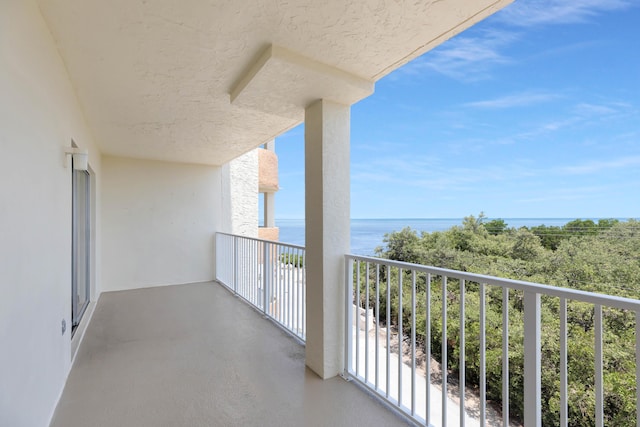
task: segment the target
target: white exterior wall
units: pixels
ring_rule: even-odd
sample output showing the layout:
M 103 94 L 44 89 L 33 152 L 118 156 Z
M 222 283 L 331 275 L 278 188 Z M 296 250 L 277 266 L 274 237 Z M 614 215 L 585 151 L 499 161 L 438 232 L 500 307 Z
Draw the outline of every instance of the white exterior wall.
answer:
M 104 238 L 102 265 L 104 290 L 119 290 L 153 286 L 207 281 L 214 279 L 214 252 L 215 232 L 219 229 L 221 214 L 221 167 L 119 158 L 104 156 L 103 161 L 103 198 L 102 211 Z
M 100 156 L 87 127 L 64 64 L 36 5 L 30 0 L 2 0 L 0 7 L 0 426 L 47 426 L 65 382 L 71 364 L 71 169 L 64 167 L 63 147 L 70 146 L 72 138 L 80 147 L 89 149 L 93 181 L 99 198 Z M 100 239 L 100 213 L 94 209 L 95 218 L 94 243 Z M 67 325 L 65 334 L 60 333 L 63 318 Z M 97 297 L 94 289 L 92 301 Z
M 230 162 L 222 167 L 222 198 L 223 214 L 222 231 L 249 237 L 257 237 L 258 231 L 259 178 L 258 173 L 258 149 L 254 149 Z
M 257 237 L 258 221 L 258 172 L 257 151 L 255 150 L 221 167 L 120 158 L 107 156 L 103 157 L 103 189 L 102 212 L 104 235 L 102 263 L 102 281 L 104 290 L 108 291 L 213 280 L 215 276 L 215 232 L 222 231 Z

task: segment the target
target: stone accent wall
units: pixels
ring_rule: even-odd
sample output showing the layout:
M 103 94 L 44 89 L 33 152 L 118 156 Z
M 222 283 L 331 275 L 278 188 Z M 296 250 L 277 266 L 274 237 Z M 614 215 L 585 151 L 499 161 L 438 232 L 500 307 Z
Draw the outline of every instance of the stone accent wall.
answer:
M 279 187 L 278 178 L 278 159 L 275 152 L 263 149 L 258 149 L 259 177 L 259 192 L 277 192 Z
M 258 237 L 261 239 L 275 241 L 279 241 L 279 227 L 259 227 L 258 232 Z

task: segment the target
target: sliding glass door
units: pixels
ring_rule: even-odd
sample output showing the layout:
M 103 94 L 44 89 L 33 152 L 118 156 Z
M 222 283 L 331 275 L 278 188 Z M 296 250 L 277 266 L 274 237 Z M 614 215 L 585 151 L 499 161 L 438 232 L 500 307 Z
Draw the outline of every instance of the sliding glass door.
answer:
M 72 332 L 77 327 L 84 312 L 90 300 L 90 223 L 90 173 L 86 171 L 72 169 L 72 199 L 73 211 L 72 228 L 73 232 L 72 243 Z

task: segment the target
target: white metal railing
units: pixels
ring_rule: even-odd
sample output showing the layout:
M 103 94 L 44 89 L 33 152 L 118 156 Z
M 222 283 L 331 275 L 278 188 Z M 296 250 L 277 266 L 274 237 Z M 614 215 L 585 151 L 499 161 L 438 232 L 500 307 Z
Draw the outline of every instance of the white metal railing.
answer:
M 305 247 L 223 233 L 216 233 L 216 280 L 225 286 L 299 338 L 304 341 L 306 337 L 306 321 L 305 298 L 306 294 Z
M 402 411 L 420 424 L 429 426 L 472 425 L 510 425 L 509 403 L 510 389 L 510 325 L 517 333 L 522 329 L 524 351 L 522 389 L 523 422 L 526 427 L 542 425 L 541 382 L 541 296 L 545 299 L 544 306 L 553 301 L 557 304 L 559 356 L 558 371 L 559 415 L 560 425 L 566 426 L 572 422 L 568 418 L 568 335 L 567 304 L 589 303 L 593 308 L 594 366 L 592 391 L 595 402 L 595 426 L 604 425 L 603 376 L 603 309 L 625 311 L 635 315 L 635 349 L 636 418 L 630 423 L 640 425 L 640 301 L 557 287 L 369 257 L 346 255 L 345 354 L 345 376 L 359 382 Z M 487 330 L 495 327 L 490 333 L 501 334 L 501 349 L 497 348 L 502 367 L 502 408 L 494 412 L 496 419 L 487 420 Z M 476 385 L 479 397 L 477 416 L 472 416 L 465 408 L 469 343 L 478 346 L 479 377 Z M 457 353 L 458 375 L 457 402 L 450 398 L 447 358 Z M 487 292 L 491 292 L 492 303 L 501 304 L 501 313 L 487 326 Z M 430 362 L 431 354 L 440 355 L 441 379 L 432 384 Z M 466 322 L 478 322 L 478 335 L 465 336 Z M 432 349 L 432 329 L 437 322 L 441 347 Z M 426 361 L 426 374 L 417 371 L 417 355 L 423 351 Z M 479 316 L 471 320 L 466 304 L 473 304 Z M 516 297 L 523 311 L 509 314 Z M 422 342 L 416 338 L 417 326 L 425 332 Z M 452 313 L 447 306 L 454 303 L 459 305 L 459 312 Z M 415 323 L 422 315 L 424 319 L 423 324 Z M 448 329 L 457 329 L 456 334 L 449 334 Z

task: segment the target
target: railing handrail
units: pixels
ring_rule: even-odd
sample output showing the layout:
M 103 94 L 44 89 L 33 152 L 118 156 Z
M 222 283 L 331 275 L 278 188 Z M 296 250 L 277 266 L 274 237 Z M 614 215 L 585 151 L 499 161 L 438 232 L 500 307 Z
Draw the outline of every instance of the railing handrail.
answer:
M 383 258 L 346 254 L 346 259 L 377 263 L 405 269 L 411 269 L 417 271 L 480 283 L 496 286 L 554 296 L 571 300 L 596 304 L 634 311 L 640 312 L 640 300 L 595 293 L 567 288 L 524 281 L 513 279 L 509 279 L 430 266 L 405 262 L 390 260 Z
M 265 243 L 292 248 L 297 249 L 305 250 L 305 246 L 287 243 L 271 240 L 263 239 L 247 236 L 242 235 L 223 232 L 216 232 L 216 234 L 245 239 Z

